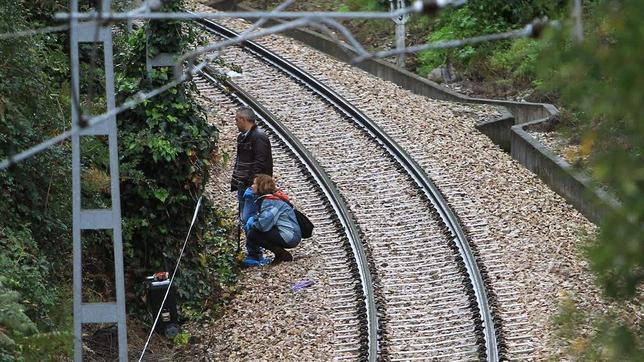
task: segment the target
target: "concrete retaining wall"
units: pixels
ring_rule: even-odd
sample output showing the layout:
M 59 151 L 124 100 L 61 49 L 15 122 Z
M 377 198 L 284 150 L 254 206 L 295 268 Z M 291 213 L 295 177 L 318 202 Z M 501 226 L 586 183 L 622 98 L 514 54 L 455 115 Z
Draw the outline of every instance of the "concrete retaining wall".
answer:
M 619 206 L 618 201 L 613 197 L 602 190 L 594 186 L 588 176 L 574 169 L 570 164 L 547 148 L 529 133 L 532 127 L 541 126 L 544 121 L 539 120 L 528 123 L 513 126 L 511 136 L 511 153 L 512 157 L 536 174 L 556 192 L 562 196 L 589 219 L 596 223 L 600 221 L 609 207 L 615 208 Z
M 501 117 L 497 119 L 480 123 L 475 126 L 479 131 L 489 137 L 493 142 L 501 147 L 505 151 L 509 153 L 511 150 L 511 137 L 510 130 L 513 125 L 515 125 L 515 118 L 513 114 L 509 112 L 507 108 L 501 108 Z
M 559 111 L 551 104 L 519 102 L 468 97 L 443 87 L 438 84 L 398 67 L 391 63 L 378 59 L 371 59 L 353 65 L 378 77 L 396 84 L 414 93 L 435 99 L 458 102 L 488 104 L 502 107 L 502 116 L 496 120 L 479 124 L 477 128 L 524 166 L 539 176 L 546 184 L 563 197 L 590 220 L 596 223 L 600 221 L 607 207 L 615 207 L 619 204 L 614 198 L 604 192 L 593 187 L 587 177 L 574 170 L 570 164 L 546 148 L 525 130 L 538 124 L 550 121 L 559 116 Z M 307 29 L 291 29 L 282 33 L 311 47 L 350 64 L 356 53 L 349 45 L 336 43 L 333 39 Z M 247 11 L 252 10 L 239 5 L 231 0 L 224 0 L 211 5 L 221 10 L 232 10 Z M 267 26 L 274 25 L 280 21 L 268 21 Z

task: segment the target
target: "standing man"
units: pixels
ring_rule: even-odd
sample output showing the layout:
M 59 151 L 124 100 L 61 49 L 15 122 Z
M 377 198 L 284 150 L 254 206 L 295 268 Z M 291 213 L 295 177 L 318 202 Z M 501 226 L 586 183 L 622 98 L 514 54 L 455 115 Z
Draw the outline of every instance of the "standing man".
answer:
M 249 217 L 255 214 L 254 195 L 250 188 L 256 174 L 266 174 L 272 176 L 273 170 L 273 162 L 270 142 L 267 135 L 255 125 L 256 117 L 254 111 L 249 107 L 239 107 L 236 112 L 235 121 L 240 133 L 237 138 L 237 153 L 231 181 L 231 191 L 237 191 L 237 198 L 239 202 L 239 216 L 241 225 L 245 225 Z M 263 258 L 261 249 L 247 246 L 248 257 L 243 263 L 248 266 L 265 264 L 269 262 Z

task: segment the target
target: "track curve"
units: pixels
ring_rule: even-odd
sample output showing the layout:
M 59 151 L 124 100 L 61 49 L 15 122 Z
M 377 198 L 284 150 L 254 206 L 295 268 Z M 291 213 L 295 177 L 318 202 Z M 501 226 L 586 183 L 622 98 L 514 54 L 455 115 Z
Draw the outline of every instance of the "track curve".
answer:
M 480 328 L 485 339 L 483 350 L 486 359 L 490 361 L 499 360 L 499 350 L 492 313 L 489 306 L 484 283 L 469 246 L 468 242 L 455 214 L 449 207 L 436 187 L 423 170 L 395 141 L 348 102 L 328 88 L 291 64 L 272 53 L 252 42 L 245 42 L 245 50 L 250 51 L 272 65 L 296 79 L 318 95 L 334 106 L 336 110 L 357 123 L 359 128 L 366 130 L 402 167 L 411 178 L 422 190 L 434 207 L 448 231 L 449 236 L 456 246 L 471 284 L 473 295 L 481 324 L 475 325 L 475 329 Z M 201 23 L 225 37 L 234 37 L 235 33 L 223 27 L 207 21 Z

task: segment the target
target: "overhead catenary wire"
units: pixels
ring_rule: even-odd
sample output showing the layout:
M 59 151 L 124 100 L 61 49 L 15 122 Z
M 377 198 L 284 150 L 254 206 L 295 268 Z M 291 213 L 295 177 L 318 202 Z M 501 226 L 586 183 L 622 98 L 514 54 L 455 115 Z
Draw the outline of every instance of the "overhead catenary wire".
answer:
M 219 46 L 215 46 L 210 49 L 208 48 L 200 48 L 196 50 L 182 56 L 178 61 L 175 69 L 175 73 L 178 74 L 182 73 L 181 65 L 187 60 L 190 64 L 198 55 L 209 52 L 212 52 L 214 56 L 219 54 L 214 52 Z M 256 22 L 254 23 L 240 34 L 240 38 L 241 37 L 253 32 L 269 20 L 266 18 L 261 18 Z M 275 12 L 283 10 L 292 4 L 296 0 L 286 0 L 271 11 Z
M 466 1 L 460 0 L 433 0 L 417 1 L 411 6 L 393 13 L 371 12 L 356 12 L 352 13 L 336 12 L 284 12 L 280 11 L 264 12 L 193 13 L 156 13 L 151 10 L 158 10 L 164 0 L 147 0 L 142 6 L 126 13 L 94 12 L 86 14 L 76 13 L 69 14 L 65 13 L 56 14 L 56 18 L 68 20 L 69 24 L 63 25 L 69 29 L 77 24 L 78 20 L 100 20 L 104 22 L 115 20 L 122 15 L 123 19 L 136 18 L 159 19 L 172 19 L 179 14 L 180 19 L 218 18 L 233 17 L 260 18 L 261 22 L 273 18 L 281 18 L 298 17 L 298 19 L 249 34 L 223 41 L 210 47 L 207 51 L 211 51 L 258 37 L 275 33 L 320 21 L 327 25 L 335 27 L 352 43 L 359 44 L 351 35 L 350 31 L 329 18 L 389 18 L 393 16 L 400 16 L 412 12 L 421 12 L 451 5 L 460 5 Z M 120 106 L 103 114 L 89 118 L 82 114 L 78 89 L 72 89 L 72 104 L 79 112 L 78 127 L 64 132 L 22 152 L 9 156 L 0 162 L 0 171 L 4 170 L 16 163 L 26 159 L 76 134 L 83 129 L 97 125 L 111 117 L 135 106 L 189 79 L 207 64 L 203 62 L 196 66 L 192 65 L 195 55 L 191 54 L 190 58 L 185 56 L 180 59 L 176 68 L 175 75 L 176 79 L 165 85 L 147 93 L 141 93 L 136 97 L 127 101 Z M 189 60 L 189 68 L 187 73 L 179 70 L 185 60 Z M 101 23 L 96 23 L 97 28 Z
M 199 64 L 192 69 L 192 73 L 188 73 L 164 85 L 146 93 L 140 92 L 117 107 L 112 110 L 90 118 L 87 121 L 82 127 L 77 127 L 71 130 L 67 130 L 60 134 L 42 142 L 22 152 L 9 156 L 0 162 L 0 172 L 17 163 L 29 158 L 81 132 L 81 130 L 98 125 L 108 119 L 134 107 L 141 103 L 158 95 L 178 85 L 191 78 L 192 75 L 197 73 L 208 64 L 205 62 Z
M 187 61 L 190 65 L 196 56 L 204 52 L 217 50 L 252 39 L 309 24 L 310 19 L 301 18 L 241 36 L 221 41 L 186 54 L 180 58 L 175 69 L 175 79 L 167 84 L 146 93 L 141 93 L 112 110 L 90 118 L 79 124 L 83 126 L 71 131 L 67 131 L 62 134 L 15 155 L 11 155 L 0 163 L 0 172 L 14 164 L 32 156 L 75 134 L 83 128 L 94 126 L 106 120 L 110 117 L 132 108 L 142 102 L 164 92 L 189 79 L 206 66 L 207 61 L 202 62 L 195 66 L 189 66 L 188 72 L 184 72 L 181 65 Z M 491 34 L 471 38 L 418 45 L 400 50 L 396 49 L 360 55 L 354 59 L 354 63 L 370 58 L 381 58 L 399 54 L 401 52 L 407 52 L 411 53 L 431 49 L 439 49 L 479 43 L 489 41 L 531 36 L 538 36 L 546 25 L 559 26 L 558 22 L 535 21 L 522 29 L 503 33 Z
M 266 23 L 269 20 L 266 18 L 260 18 L 258 21 L 253 24 L 248 28 L 241 33 L 241 35 L 242 35 L 253 32 Z M 272 12 L 282 11 L 283 10 L 294 3 L 296 1 L 294 0 L 286 0 L 273 9 Z
M 17 154 L 10 155 L 0 162 L 0 172 L 14 164 L 30 157 L 70 137 L 85 128 L 94 126 L 163 92 L 189 79 L 206 65 L 207 60 L 194 66 L 194 59 L 200 54 L 214 51 L 252 39 L 307 25 L 330 26 L 339 30 L 356 49 L 359 55 L 352 60 L 358 62 L 368 59 L 389 57 L 403 53 L 411 53 L 433 49 L 441 49 L 485 42 L 523 37 L 536 37 L 540 35 L 545 26 L 559 27 L 559 23 L 537 20 L 521 29 L 502 33 L 490 34 L 465 39 L 451 40 L 413 46 L 402 49 L 396 49 L 371 53 L 365 52 L 349 31 L 332 17 L 345 18 L 353 16 L 373 19 L 400 16 L 412 11 L 417 12 L 425 12 L 448 6 L 456 6 L 464 4 L 464 0 L 432 0 L 428 1 L 416 1 L 412 6 L 393 13 L 356 12 L 352 13 L 317 12 L 286 12 L 276 9 L 271 12 L 188 13 L 182 13 L 186 19 L 195 19 L 205 15 L 214 18 L 241 17 L 252 18 L 263 16 L 259 21 L 265 21 L 272 18 L 286 18 L 302 15 L 294 20 L 258 31 L 242 35 L 200 48 L 182 56 L 175 67 L 175 79 L 167 84 L 147 93 L 140 93 L 113 110 L 90 118 L 81 115 L 78 128 L 65 132 Z M 133 16 L 149 16 L 149 18 L 171 19 L 173 13 L 155 13 L 151 12 L 161 0 L 148 1 L 144 5 L 126 14 Z M 65 26 L 70 27 L 76 19 L 98 17 L 93 13 L 78 14 L 74 16 L 64 13 L 56 16 L 60 18 L 69 20 L 70 24 Z M 80 110 L 80 103 L 77 90 L 72 89 L 72 105 Z M 121 13 L 102 14 L 102 21 L 109 21 L 114 15 L 125 16 Z M 187 62 L 188 70 L 184 71 L 181 65 Z M 287 1 L 282 6 L 287 7 Z
M 198 214 L 203 196 L 199 196 L 193 215 L 191 223 L 181 249 L 175 266 L 173 271 L 162 301 L 146 341 L 138 361 L 141 362 L 143 357 L 144 356 L 159 319 L 162 310 L 165 303 L 179 267 L 180 263 L 188 242 L 190 235 Z
M 241 34 L 236 37 L 220 41 L 197 49 L 180 57 L 175 67 L 175 77 L 182 73 L 182 64 L 185 62 L 192 64 L 195 58 L 202 54 L 219 50 L 231 45 L 239 44 L 246 40 L 251 40 L 263 36 L 281 32 L 289 29 L 296 28 L 301 26 L 310 25 L 319 21 L 333 27 L 339 26 L 338 30 L 344 33 L 345 31 L 349 34 L 348 39 L 353 39 L 358 46 L 357 51 L 364 55 L 368 55 L 368 52 L 362 47 L 358 41 L 353 38 L 348 30 L 337 22 L 331 19 L 312 19 L 302 18 L 273 26 L 257 32 Z
M 293 28 L 306 25 L 309 21 L 308 19 L 298 19 L 292 21 L 270 27 L 260 31 L 249 33 L 233 38 L 214 43 L 208 46 L 199 48 L 196 50 L 186 54 L 179 58 L 175 67 L 175 77 L 180 77 L 183 72 L 182 65 L 186 62 L 189 64 L 189 68 L 191 68 L 190 64 L 193 64 L 195 58 L 199 55 L 208 52 L 212 52 L 227 47 L 227 46 L 241 43 L 246 40 L 254 39 L 259 37 L 276 33 Z M 192 69 L 190 72 L 195 73 Z
M 119 106 L 111 110 L 79 122 L 79 126 L 53 137 L 17 154 L 10 155 L 5 159 L 0 162 L 0 172 L 15 164 L 35 155 L 72 136 L 78 133 L 83 129 L 95 126 L 125 111 L 134 107 L 144 101 L 154 97 L 192 78 L 193 75 L 198 73 L 207 65 L 208 59 L 194 66 L 190 66 L 187 72 L 181 71 L 175 74 L 176 78 L 172 81 L 147 93 L 140 92 Z M 284 30 L 301 26 L 306 23 L 306 19 L 299 19 L 287 23 L 274 26 L 261 31 L 247 34 L 245 36 L 221 42 L 219 45 L 223 47 L 262 36 L 279 32 Z M 78 98 L 73 97 L 78 95 L 73 88 L 72 93 L 72 103 L 76 99 L 74 106 L 79 107 Z M 184 63 L 180 59 L 180 64 Z M 71 18 L 70 22 L 75 21 Z
M 394 49 L 376 52 L 365 55 L 359 55 L 352 60 L 353 63 L 358 63 L 367 59 L 378 58 L 384 58 L 401 54 L 414 53 L 427 50 L 431 50 L 451 48 L 493 41 L 506 40 L 524 37 L 540 37 L 545 27 L 550 26 L 557 28 L 560 25 L 558 21 L 550 21 L 537 19 L 521 29 L 498 33 L 482 35 L 463 39 L 450 40 L 440 41 L 412 46 L 401 49 Z
M 413 13 L 421 13 L 434 12 L 442 8 L 450 6 L 458 6 L 464 4 L 467 0 L 415 0 L 412 5 L 393 12 L 373 12 L 369 11 L 347 12 L 298 11 L 254 11 L 242 12 L 238 11 L 228 12 L 152 12 L 132 11 L 117 13 L 108 13 L 100 14 L 101 18 L 110 21 L 137 19 L 160 20 L 191 20 L 232 18 L 255 19 L 282 19 L 315 18 L 356 19 L 389 19 L 393 17 L 398 17 Z M 100 15 L 96 12 L 76 12 L 70 13 L 60 12 L 55 15 L 56 20 L 67 20 L 71 18 L 81 20 L 96 20 Z
M 9 32 L 0 34 L 0 40 L 9 40 L 18 38 L 23 37 L 31 36 L 45 34 L 57 32 L 61 32 L 69 30 L 70 26 L 67 24 L 62 24 L 64 25 L 51 26 L 35 29 L 23 30 L 25 31 Z
M 137 19 L 146 20 L 180 20 L 219 19 L 232 18 L 255 19 L 265 18 L 270 19 L 318 18 L 322 17 L 342 19 L 388 19 L 394 16 L 401 16 L 413 12 L 413 8 L 405 8 L 394 13 L 374 12 L 301 12 L 293 11 L 267 12 L 263 11 L 243 12 L 193 12 L 189 13 L 185 12 L 141 12 L 135 13 L 131 12 L 121 13 L 104 13 L 99 15 L 106 20 L 113 21 Z M 99 16 L 98 12 L 91 12 L 87 13 L 59 13 L 54 17 L 58 20 L 66 20 L 70 19 L 85 20 L 96 20 Z

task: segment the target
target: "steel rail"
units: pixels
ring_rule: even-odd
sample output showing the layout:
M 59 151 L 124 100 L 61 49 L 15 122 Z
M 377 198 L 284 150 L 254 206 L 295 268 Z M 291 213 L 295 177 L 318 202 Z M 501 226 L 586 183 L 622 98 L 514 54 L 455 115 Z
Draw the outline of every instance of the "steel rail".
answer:
M 255 99 L 231 81 L 226 79 L 218 80 L 211 69 L 206 67 L 203 72 L 203 76 L 212 83 L 222 83 L 234 91 L 229 95 L 235 98 L 242 104 L 251 107 L 264 122 L 288 147 L 302 162 L 318 184 L 329 201 L 344 229 L 352 250 L 360 278 L 364 298 L 367 328 L 367 351 L 368 361 L 375 362 L 378 358 L 378 320 L 373 283 L 365 250 L 361 242 L 360 231 L 352 214 L 334 183 L 326 172 L 311 153 L 304 146 L 295 135 L 286 128 L 281 121 Z
M 440 191 L 421 166 L 394 140 L 378 125 L 341 96 L 306 72 L 293 64 L 254 42 L 250 41 L 244 41 L 244 50 L 248 51 L 296 79 L 332 104 L 349 118 L 354 120 L 363 128 L 399 162 L 412 178 L 423 190 L 450 232 L 458 248 L 472 286 L 481 320 L 485 344 L 486 360 L 492 362 L 500 360 L 500 350 L 493 316 L 488 298 L 485 284 L 462 226 Z M 197 22 L 209 31 L 230 39 L 238 36 L 237 33 L 221 25 L 205 19 L 201 19 Z

